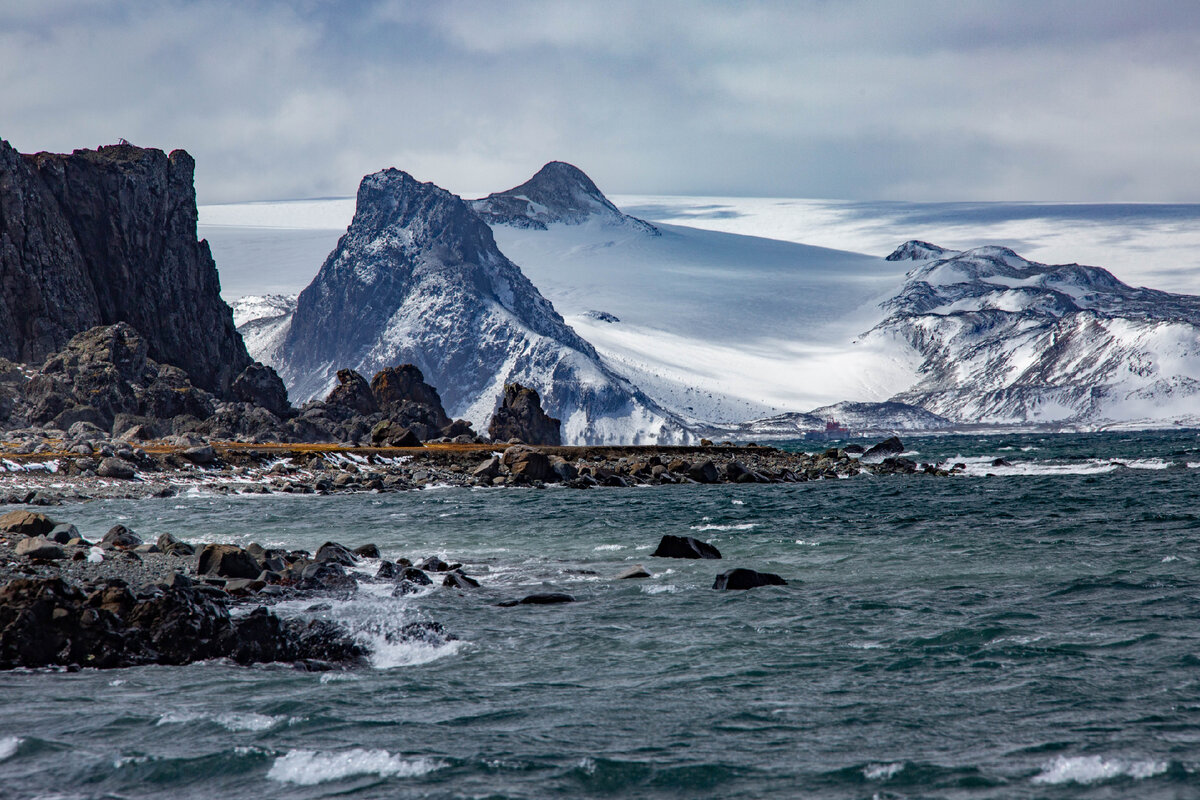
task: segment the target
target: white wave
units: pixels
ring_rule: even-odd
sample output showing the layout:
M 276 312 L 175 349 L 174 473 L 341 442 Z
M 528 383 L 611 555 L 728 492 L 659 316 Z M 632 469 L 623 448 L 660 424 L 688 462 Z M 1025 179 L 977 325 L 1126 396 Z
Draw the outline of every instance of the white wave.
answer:
M 268 730 L 288 720 L 286 716 L 273 716 L 250 712 L 246 713 L 229 712 L 215 715 L 207 713 L 179 711 L 171 711 L 161 716 L 156 723 L 157 726 L 185 723 L 202 720 L 211 721 L 231 731 L 261 731 Z
M 1060 756 L 1043 765 L 1043 771 L 1031 779 L 1034 784 L 1055 784 L 1074 783 L 1087 784 L 1119 777 L 1129 777 L 1137 779 L 1143 779 L 1164 773 L 1168 767 L 1167 762 L 1154 760 L 1128 761 L 1117 759 L 1106 759 L 1100 756 L 1084 756 L 1068 757 Z
M 957 457 L 942 463 L 943 467 L 962 462 L 966 466 L 965 475 L 972 476 L 994 475 L 1003 476 L 1080 475 L 1105 474 L 1124 468 L 1142 470 L 1163 470 L 1172 466 L 1172 462 L 1154 458 L 1122 460 L 1104 459 L 1089 459 L 1077 461 L 1018 461 L 1005 465 L 993 465 L 990 457 Z
M 625 545 L 613 544 L 606 544 L 602 545 L 599 545 L 594 548 L 594 551 L 615 551 L 625 549 Z
M 751 522 L 749 523 L 727 524 L 707 524 L 696 526 L 690 526 L 690 530 L 701 531 L 708 531 L 713 530 L 720 531 L 749 530 L 757 527 L 760 523 Z
M 20 737 L 12 736 L 0 738 L 0 761 L 10 758 L 16 753 L 22 740 Z
M 1161 563 L 1169 563 L 1178 560 L 1178 557 L 1174 555 L 1169 555 L 1161 558 Z
M 799 545 L 810 546 L 819 546 L 820 543 L 815 541 L 809 541 L 801 539 L 795 540 L 795 544 Z
M 320 675 L 319 682 L 325 684 L 334 682 L 355 681 L 361 680 L 361 678 L 353 673 L 333 672 L 325 672 Z
M 870 764 L 862 770 L 864 776 L 869 780 L 888 780 L 903 769 L 905 765 L 902 761 L 884 764 Z
M 267 775 L 268 779 L 301 785 L 312 785 L 358 775 L 378 775 L 382 777 L 417 777 L 444 767 L 444 763 L 425 758 L 406 759 L 382 750 L 354 749 L 337 752 L 319 752 L 308 750 L 293 750 L 275 760 Z
M 371 665 L 377 669 L 387 669 L 414 666 L 428 663 L 456 653 L 463 644 L 460 639 L 437 645 L 414 641 L 390 641 L 384 636 L 368 636 L 368 645 L 371 652 L 370 659 Z
M 663 593 L 674 593 L 678 592 L 678 588 L 672 584 L 664 584 L 662 585 L 642 585 L 640 588 L 643 593 L 651 595 L 655 595 Z
M 745 501 L 738 499 L 734 499 L 730 501 L 732 505 L 745 505 Z

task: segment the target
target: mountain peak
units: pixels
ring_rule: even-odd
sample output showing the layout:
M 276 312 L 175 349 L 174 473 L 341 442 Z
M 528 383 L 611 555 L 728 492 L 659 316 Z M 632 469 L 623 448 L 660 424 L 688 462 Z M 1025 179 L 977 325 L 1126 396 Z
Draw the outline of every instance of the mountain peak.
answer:
M 576 225 L 599 219 L 603 224 L 626 226 L 656 235 L 658 231 L 653 225 L 624 214 L 608 199 L 582 170 L 566 162 L 552 161 L 542 167 L 532 178 L 518 186 L 471 202 L 472 208 L 489 223 L 545 230 L 550 225 L 558 223 Z
M 907 260 L 918 261 L 939 258 L 954 252 L 922 240 L 910 240 L 900 246 L 887 256 L 885 260 L 892 262 Z

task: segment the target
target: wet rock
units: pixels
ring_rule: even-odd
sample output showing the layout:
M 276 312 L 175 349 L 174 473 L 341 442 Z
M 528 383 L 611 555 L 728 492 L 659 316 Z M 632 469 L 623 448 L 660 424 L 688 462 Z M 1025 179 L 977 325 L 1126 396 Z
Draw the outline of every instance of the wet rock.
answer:
M 862 459 L 868 462 L 875 460 L 881 460 L 888 456 L 894 456 L 904 452 L 904 445 L 898 437 L 893 436 L 872 446 L 863 453 Z
M 641 565 L 635 565 L 628 568 L 614 577 L 618 580 L 649 578 L 653 576 Z
M 743 568 L 737 568 L 723 573 L 717 576 L 713 586 L 714 590 L 744 590 L 771 585 L 787 585 L 787 581 L 777 574 L 769 573 L 763 573 Z
M 352 550 L 353 555 L 366 558 L 378 559 L 382 556 L 377 545 L 372 543 L 362 545 Z
M 651 555 L 655 557 L 697 559 L 720 559 L 721 555 L 718 549 L 712 545 L 689 536 L 664 535 L 657 548 Z
M 462 589 L 478 588 L 480 585 L 478 581 L 465 574 L 458 570 L 454 570 L 446 573 L 442 583 L 443 587 Z
M 298 585 L 300 589 L 342 592 L 349 592 L 357 589 L 357 581 L 353 576 L 346 573 L 344 568 L 340 563 L 332 562 L 311 563 L 303 568 Z
M 502 399 L 489 424 L 488 434 L 495 441 L 507 441 L 515 438 L 527 444 L 561 446 L 560 420 L 550 417 L 543 411 L 538 393 L 533 389 L 514 383 L 505 385 Z
M 435 556 L 425 559 L 417 564 L 417 568 L 429 572 L 446 572 L 452 569 L 451 565 Z
M 399 576 L 400 569 L 397 564 L 389 561 L 382 561 L 376 573 L 376 578 L 386 580 L 395 579 Z
M 710 459 L 700 464 L 689 467 L 687 471 L 688 477 L 699 483 L 707 484 L 716 483 L 720 477 L 716 466 Z
M 261 567 L 251 554 L 236 545 L 226 544 L 208 544 L 201 550 L 197 564 L 197 574 L 226 578 L 256 579 L 261 571 Z
M 80 535 L 78 529 L 72 524 L 58 524 L 47 535 L 48 539 L 59 544 L 67 544 L 76 539 L 80 539 Z
M 432 581 L 426 573 L 419 568 L 415 567 L 405 567 L 399 574 L 399 580 L 418 585 L 432 585 Z
M 542 605 L 557 604 L 575 602 L 575 598 L 569 594 L 561 593 L 536 593 L 524 597 L 519 600 L 515 600 L 503 601 L 497 605 L 504 607 L 511 607 L 519 605 Z
M 16 555 L 32 559 L 55 560 L 66 558 L 66 552 L 57 543 L 42 536 L 34 536 L 25 538 L 19 541 L 15 548 Z
M 44 514 L 26 511 L 11 511 L 0 516 L 0 530 L 32 536 L 46 535 L 55 529 L 57 523 Z
M 341 544 L 334 542 L 326 542 L 318 548 L 313 558 L 316 563 L 333 563 L 340 564 L 344 566 L 353 566 L 356 562 L 354 556 L 350 550 Z
M 143 540 L 132 531 L 123 525 L 116 525 L 109 530 L 99 542 L 102 547 L 114 549 L 133 549 L 143 544 Z

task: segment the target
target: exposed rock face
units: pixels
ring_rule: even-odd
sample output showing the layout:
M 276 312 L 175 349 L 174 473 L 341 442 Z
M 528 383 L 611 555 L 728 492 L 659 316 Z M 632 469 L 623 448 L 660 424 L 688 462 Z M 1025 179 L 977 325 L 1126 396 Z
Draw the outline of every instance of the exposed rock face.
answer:
M 0 356 L 25 363 L 40 363 L 80 332 L 99 326 L 127 322 L 143 334 L 146 356 L 186 371 L 195 386 L 226 397 L 234 380 L 252 361 L 235 329 L 230 308 L 220 299 L 218 274 L 206 242 L 196 240 L 197 211 L 193 183 L 194 161 L 185 151 L 175 150 L 169 156 L 158 150 L 119 145 L 61 155 L 45 153 L 23 156 L 0 140 Z
M 557 446 L 561 444 L 560 420 L 547 416 L 542 409 L 538 393 L 533 389 L 516 384 L 506 384 L 501 404 L 494 414 L 488 428 L 488 434 L 495 441 L 501 442 L 516 439 L 528 444 Z
M 651 555 L 655 557 L 698 559 L 720 559 L 721 555 L 718 549 L 712 545 L 689 536 L 663 535 L 659 545 Z
M 430 439 L 440 435 L 441 430 L 450 426 L 451 422 L 444 409 L 437 391 L 434 387 L 426 383 L 420 369 L 410 363 L 397 367 L 389 367 L 377 373 L 371 381 L 371 391 L 379 407 L 386 417 L 411 430 L 421 439 Z
M 349 367 L 365 375 L 399 364 L 416 364 L 425 381 L 437 387 L 448 415 L 485 425 L 508 382 L 537 387 L 548 411 L 568 421 L 567 437 L 576 443 L 612 441 L 611 431 L 620 430 L 632 441 L 668 441 L 687 437 L 681 423 L 660 409 L 628 382 L 609 370 L 588 343 L 577 335 L 513 263 L 497 249 L 491 229 L 460 197 L 394 169 L 366 176 L 359 187 L 355 219 L 312 283 L 300 294 L 295 311 L 258 333 L 263 348 L 255 354 L 278 369 L 294 398 L 309 399 L 324 394 L 333 386 L 337 367 Z
M 490 224 L 502 224 L 525 228 L 544 229 L 554 223 L 579 224 L 598 219 L 605 224 L 629 226 L 657 236 L 660 232 L 650 223 L 624 214 L 608 200 L 585 173 L 574 166 L 564 162 L 554 161 L 545 165 L 528 181 L 514 188 L 471 202 L 472 208 Z

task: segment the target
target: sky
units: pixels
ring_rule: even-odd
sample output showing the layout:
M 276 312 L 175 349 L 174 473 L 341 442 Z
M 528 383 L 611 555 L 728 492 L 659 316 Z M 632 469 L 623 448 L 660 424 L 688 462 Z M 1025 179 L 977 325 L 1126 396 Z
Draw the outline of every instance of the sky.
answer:
M 986 200 L 1200 202 L 1200 4 L 1189 0 L 1087 1 L 793 0 L 789 2 L 604 2 L 343 0 L 0 0 L 0 136 L 22 152 L 63 151 L 126 140 L 145 146 L 187 149 L 196 159 L 200 203 L 352 195 L 362 175 L 393 166 L 469 197 L 517 185 L 550 159 L 574 162 L 609 193 L 832 198 L 859 200 Z

